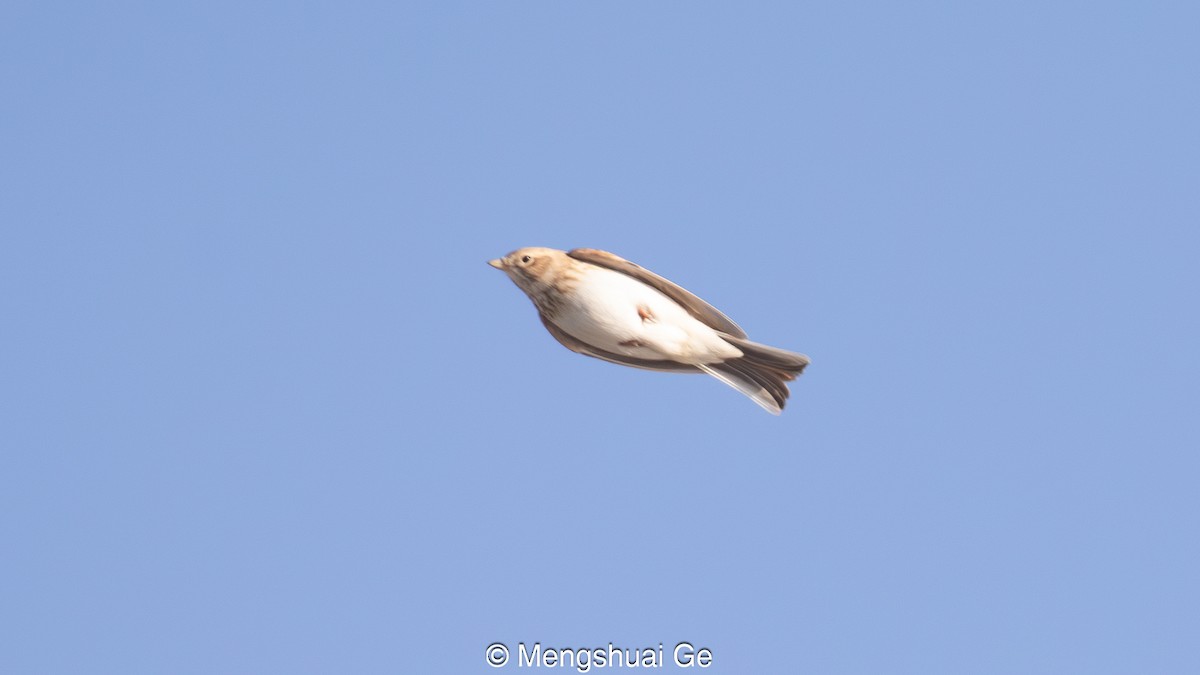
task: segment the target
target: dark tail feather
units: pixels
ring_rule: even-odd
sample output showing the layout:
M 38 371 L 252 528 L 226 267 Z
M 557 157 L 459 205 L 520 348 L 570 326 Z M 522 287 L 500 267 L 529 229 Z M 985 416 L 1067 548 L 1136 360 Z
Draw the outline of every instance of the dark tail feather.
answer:
M 758 369 L 743 359 L 727 361 L 715 367 L 719 370 L 736 373 L 749 380 L 765 390 L 775 402 L 781 410 L 784 406 L 789 392 L 784 380 L 775 373 L 764 369 Z
M 778 411 L 782 410 L 790 393 L 786 383 L 795 380 L 810 362 L 807 356 L 729 336 L 723 336 L 724 339 L 740 349 L 743 353 L 743 357 L 726 361 L 720 364 L 714 364 L 712 368 L 722 373 L 727 377 L 747 383 L 752 383 L 767 393 L 777 406 Z M 759 401 L 760 405 L 772 409 L 763 401 Z
M 757 365 L 767 366 L 775 370 L 793 375 L 786 379 L 791 380 L 801 373 L 810 362 L 809 358 L 805 355 L 753 342 L 745 339 L 723 334 L 722 338 L 742 351 L 746 360 Z

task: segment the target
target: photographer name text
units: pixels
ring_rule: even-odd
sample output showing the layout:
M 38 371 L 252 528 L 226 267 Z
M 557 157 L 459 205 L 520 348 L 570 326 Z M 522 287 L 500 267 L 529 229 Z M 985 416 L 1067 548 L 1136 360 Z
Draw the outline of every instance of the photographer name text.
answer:
M 713 651 L 704 647 L 697 648 L 691 642 L 678 642 L 668 655 L 662 642 L 655 647 L 625 648 L 615 646 L 610 642 L 606 647 L 584 648 L 568 648 L 546 647 L 537 642 L 529 645 L 523 642 L 517 644 L 515 656 L 504 643 L 494 642 L 485 649 L 485 657 L 488 664 L 497 668 L 508 665 L 515 660 L 516 667 L 549 668 L 571 668 L 583 674 L 593 669 L 616 668 L 662 668 L 668 664 L 681 668 L 708 668 L 713 662 Z

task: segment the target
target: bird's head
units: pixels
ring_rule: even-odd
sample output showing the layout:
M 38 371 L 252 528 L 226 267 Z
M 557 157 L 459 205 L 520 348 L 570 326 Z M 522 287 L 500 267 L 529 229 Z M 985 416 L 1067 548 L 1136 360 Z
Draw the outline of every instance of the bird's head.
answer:
M 564 251 L 540 247 L 528 247 L 515 250 L 501 258 L 490 260 L 488 264 L 506 273 L 515 284 L 528 294 L 541 293 L 554 286 L 566 274 L 574 262 Z

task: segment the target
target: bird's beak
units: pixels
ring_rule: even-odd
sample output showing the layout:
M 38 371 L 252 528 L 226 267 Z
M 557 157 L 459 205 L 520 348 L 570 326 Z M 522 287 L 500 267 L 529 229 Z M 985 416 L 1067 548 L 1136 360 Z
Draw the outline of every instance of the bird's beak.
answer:
M 489 265 L 497 269 L 503 269 L 504 265 L 503 260 L 499 259 L 488 260 Z

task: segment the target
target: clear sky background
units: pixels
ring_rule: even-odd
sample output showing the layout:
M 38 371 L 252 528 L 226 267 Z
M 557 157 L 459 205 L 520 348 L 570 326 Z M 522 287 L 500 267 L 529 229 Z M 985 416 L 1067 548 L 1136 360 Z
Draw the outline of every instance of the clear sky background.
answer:
M 18 674 L 491 673 L 483 651 L 493 641 L 561 647 L 696 645 L 713 649 L 716 673 L 1200 673 L 1200 272 L 1200 10 L 1194 2 L 999 2 L 969 3 L 509 3 L 5 3 L 0 25 L 0 672 Z M 484 261 L 523 245 L 607 248 L 675 280 L 728 313 L 756 339 L 813 357 L 778 419 L 710 378 L 628 370 L 567 352 L 543 330 L 528 299 Z

